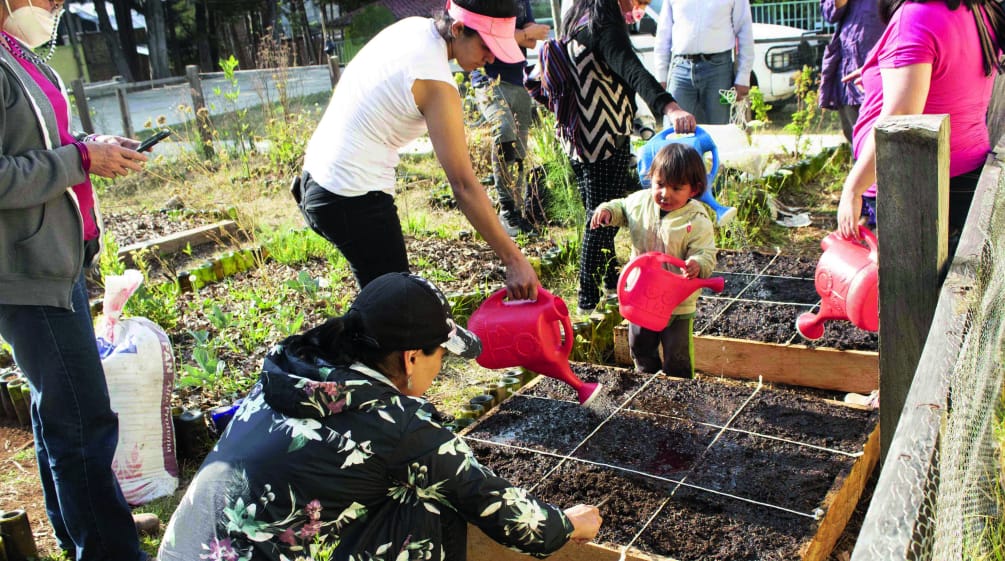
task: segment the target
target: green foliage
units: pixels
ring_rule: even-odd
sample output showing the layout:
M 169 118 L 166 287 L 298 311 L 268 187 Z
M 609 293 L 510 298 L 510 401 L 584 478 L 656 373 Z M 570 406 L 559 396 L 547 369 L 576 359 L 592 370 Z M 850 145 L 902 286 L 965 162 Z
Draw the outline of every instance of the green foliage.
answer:
M 344 258 L 332 244 L 309 229 L 287 229 L 289 230 L 267 232 L 265 236 L 266 240 L 265 247 L 272 258 L 281 264 L 292 265 L 300 264 L 316 258 L 325 259 L 333 263 L 344 262 Z
M 383 29 L 397 21 L 394 15 L 385 5 L 378 3 L 372 3 L 353 15 L 352 20 L 347 30 L 347 35 L 355 40 L 363 40 L 364 42 L 378 33 Z
M 192 353 L 192 359 L 195 364 L 182 364 L 183 375 L 176 381 L 176 386 L 182 388 L 189 387 L 212 386 L 222 377 L 226 370 L 226 363 L 218 358 L 216 350 L 209 342 L 209 333 L 204 330 L 188 331 L 195 341 Z
M 748 128 L 760 128 L 771 122 L 768 113 L 773 107 L 773 106 L 765 102 L 763 93 L 757 86 L 753 86 L 749 91 L 748 98 L 749 96 L 752 120 L 747 123 Z
M 99 269 L 102 278 L 114 275 L 120 275 L 125 272 L 126 267 L 118 255 L 119 247 L 113 235 L 106 232 L 103 236 L 103 241 L 102 250 L 99 256 Z
M 585 211 L 578 191 L 571 164 L 555 133 L 556 129 L 555 117 L 550 113 L 541 111 L 539 123 L 531 128 L 529 146 L 529 166 L 542 165 L 545 171 L 545 182 L 549 197 L 546 213 L 551 221 L 567 227 L 580 228 L 585 224 Z
M 818 119 L 821 113 L 817 103 L 818 93 L 818 86 L 815 76 L 815 71 L 809 66 L 804 66 L 801 72 L 796 77 L 796 87 L 797 109 L 792 115 L 790 124 L 785 125 L 784 130 L 797 136 L 793 153 L 798 157 L 804 150 L 802 141 L 804 136 L 810 129 L 814 121 Z

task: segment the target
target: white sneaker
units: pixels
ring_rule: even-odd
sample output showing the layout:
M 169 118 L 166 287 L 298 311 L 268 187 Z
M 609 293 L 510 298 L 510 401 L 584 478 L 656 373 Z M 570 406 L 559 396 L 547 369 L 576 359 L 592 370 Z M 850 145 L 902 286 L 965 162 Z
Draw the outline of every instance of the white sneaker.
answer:
M 519 228 L 515 225 L 511 224 L 509 220 L 505 211 L 500 211 L 498 216 L 499 216 L 500 223 L 508 236 L 512 238 L 516 238 L 520 233 Z

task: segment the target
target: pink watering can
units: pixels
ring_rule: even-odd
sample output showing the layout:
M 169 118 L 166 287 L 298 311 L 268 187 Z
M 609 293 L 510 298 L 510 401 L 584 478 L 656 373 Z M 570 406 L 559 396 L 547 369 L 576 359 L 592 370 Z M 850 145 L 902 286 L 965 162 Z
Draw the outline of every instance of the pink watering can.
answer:
M 600 384 L 583 382 L 572 371 L 568 360 L 574 340 L 570 316 L 564 301 L 539 287 L 537 300 L 505 301 L 506 289 L 498 291 L 489 297 L 472 315 L 467 327 L 482 340 L 483 350 L 476 360 L 481 366 L 492 369 L 520 367 L 557 379 L 570 385 L 576 390 L 579 402 L 584 405 L 596 396 L 601 388 Z
M 676 257 L 658 252 L 648 252 L 635 257 L 624 267 L 619 278 L 618 289 L 619 306 L 621 315 L 632 323 L 653 331 L 662 331 L 667 325 L 675 308 L 693 293 L 702 288 L 708 288 L 718 293 L 724 289 L 724 279 L 720 277 L 713 277 L 706 279 L 688 279 L 682 274 L 667 270 L 663 265 L 668 263 L 683 269 L 687 266 L 684 261 Z
M 878 293 L 878 242 L 873 232 L 860 226 L 860 234 L 866 243 L 844 237 L 833 231 L 820 242 L 824 251 L 817 265 L 815 276 L 816 289 L 821 298 L 820 311 L 816 314 L 809 312 L 799 315 L 796 324 L 798 332 L 806 339 L 816 340 L 822 337 L 824 332 L 823 322 L 830 320 L 848 320 L 861 329 L 876 332 L 879 326 Z

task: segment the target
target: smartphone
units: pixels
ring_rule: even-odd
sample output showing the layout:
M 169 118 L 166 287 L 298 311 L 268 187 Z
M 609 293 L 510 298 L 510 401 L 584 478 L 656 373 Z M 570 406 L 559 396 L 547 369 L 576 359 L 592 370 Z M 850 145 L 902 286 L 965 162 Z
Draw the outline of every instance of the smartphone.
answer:
M 143 152 L 151 150 L 157 143 L 171 135 L 171 130 L 162 130 L 142 142 L 136 150 L 139 152 Z

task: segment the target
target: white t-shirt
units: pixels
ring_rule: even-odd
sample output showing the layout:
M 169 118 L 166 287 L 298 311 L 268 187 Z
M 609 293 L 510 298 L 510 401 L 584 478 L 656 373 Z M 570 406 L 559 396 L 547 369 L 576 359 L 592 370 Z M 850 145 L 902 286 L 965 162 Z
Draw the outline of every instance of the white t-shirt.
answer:
M 404 19 L 386 28 L 364 46 L 345 69 L 322 119 L 306 147 L 304 168 L 319 185 L 336 194 L 344 196 L 358 196 L 377 190 L 393 195 L 395 184 L 394 168 L 399 162 L 398 150 L 427 132 L 425 118 L 418 110 L 411 89 L 415 80 L 439 80 L 456 86 L 449 64 L 446 43 L 437 30 L 433 19 L 414 17 Z

